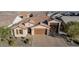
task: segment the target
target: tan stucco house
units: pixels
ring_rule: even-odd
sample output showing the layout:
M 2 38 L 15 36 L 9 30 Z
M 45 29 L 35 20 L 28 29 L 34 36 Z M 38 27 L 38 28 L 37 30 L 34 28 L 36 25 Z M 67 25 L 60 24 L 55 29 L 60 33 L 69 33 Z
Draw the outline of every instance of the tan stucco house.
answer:
M 16 37 L 26 37 L 28 34 L 33 35 L 48 35 L 53 32 L 57 32 L 61 30 L 60 29 L 61 21 L 56 20 L 58 19 L 51 20 L 50 17 L 46 16 L 48 15 L 42 15 L 41 17 L 41 15 L 34 17 L 33 14 L 23 12 L 21 13 L 16 17 L 19 17 L 18 19 L 20 19 L 20 21 L 14 23 L 8 26 L 11 28 L 11 34 L 15 36 Z M 15 19 L 16 20 L 18 18 L 15 18 Z

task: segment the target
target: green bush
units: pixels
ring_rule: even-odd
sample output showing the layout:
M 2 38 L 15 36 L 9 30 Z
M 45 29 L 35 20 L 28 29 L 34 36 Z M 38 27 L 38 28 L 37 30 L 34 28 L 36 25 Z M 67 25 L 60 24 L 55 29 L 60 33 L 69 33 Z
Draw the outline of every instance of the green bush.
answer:
M 72 38 L 74 39 L 72 40 L 79 41 L 78 37 L 79 39 L 79 22 L 70 22 L 66 24 L 65 27 L 64 31 Z M 76 40 L 76 38 L 77 38 L 77 39 Z
M 10 28 L 4 27 L 0 27 L 0 38 L 8 38 L 11 34 Z

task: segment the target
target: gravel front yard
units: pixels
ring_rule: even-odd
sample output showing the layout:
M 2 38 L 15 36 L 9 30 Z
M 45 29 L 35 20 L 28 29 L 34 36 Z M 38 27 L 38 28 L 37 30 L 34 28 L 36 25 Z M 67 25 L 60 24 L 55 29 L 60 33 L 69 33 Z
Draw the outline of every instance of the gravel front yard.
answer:
M 70 47 L 70 46 L 76 46 L 76 45 L 74 45 L 74 44 L 72 45 L 72 44 L 70 45 L 67 44 L 67 42 L 65 41 L 65 39 L 59 36 L 53 37 L 52 36 L 30 36 L 30 38 L 28 38 L 29 40 L 27 43 L 26 40 L 27 38 L 23 39 L 23 38 L 18 38 L 17 39 L 15 38 L 15 39 L 11 39 L 12 40 L 12 42 L 10 42 L 10 44 L 9 44 L 9 41 L 4 39 L 3 41 L 0 40 L 0 47 Z M 11 45 L 10 45 L 11 44 Z M 78 45 L 77 45 L 78 46 Z

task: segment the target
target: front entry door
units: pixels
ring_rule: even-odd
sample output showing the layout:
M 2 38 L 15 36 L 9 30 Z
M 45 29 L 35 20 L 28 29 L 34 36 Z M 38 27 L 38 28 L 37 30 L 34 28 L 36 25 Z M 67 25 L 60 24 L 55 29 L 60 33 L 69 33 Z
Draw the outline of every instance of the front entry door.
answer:
M 51 23 L 50 26 L 50 34 L 52 35 L 58 33 L 58 27 L 59 23 Z
M 28 28 L 28 34 L 31 34 L 31 28 Z

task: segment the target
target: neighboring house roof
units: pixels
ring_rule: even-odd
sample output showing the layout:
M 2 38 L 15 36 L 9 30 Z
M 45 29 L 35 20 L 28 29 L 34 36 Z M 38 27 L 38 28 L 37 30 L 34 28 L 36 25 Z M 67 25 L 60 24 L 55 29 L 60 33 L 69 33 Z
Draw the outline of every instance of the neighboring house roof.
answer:
M 63 16 L 62 19 L 65 23 L 72 22 L 70 21 L 75 22 L 75 21 L 79 22 L 79 17 L 77 16 Z

